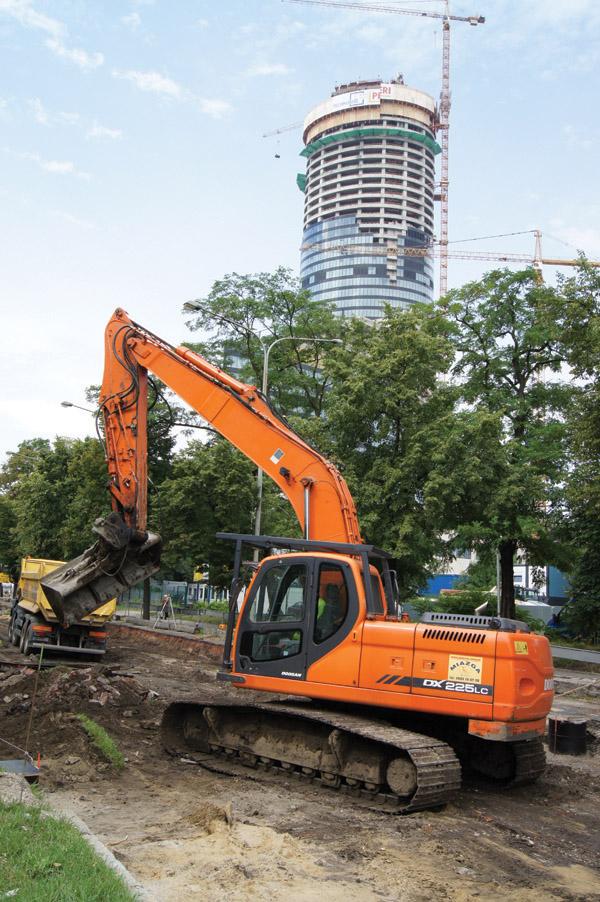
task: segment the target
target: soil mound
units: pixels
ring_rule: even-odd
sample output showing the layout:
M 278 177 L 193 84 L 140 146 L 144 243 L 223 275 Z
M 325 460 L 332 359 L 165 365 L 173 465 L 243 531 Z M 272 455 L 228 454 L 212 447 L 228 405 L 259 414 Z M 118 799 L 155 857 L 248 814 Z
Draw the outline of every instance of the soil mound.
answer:
M 127 758 L 139 757 L 141 745 L 153 741 L 144 739 L 145 731 L 157 730 L 160 713 L 159 693 L 144 686 L 132 676 L 110 667 L 96 665 L 88 667 L 59 666 L 38 672 L 28 667 L 16 672 L 14 668 L 0 668 L 0 756 L 15 757 L 16 753 L 8 744 L 27 750 L 35 760 L 40 756 L 43 782 L 57 785 L 100 778 L 104 775 L 112 775 L 110 766 L 90 744 L 77 715 L 83 713 L 104 727 Z

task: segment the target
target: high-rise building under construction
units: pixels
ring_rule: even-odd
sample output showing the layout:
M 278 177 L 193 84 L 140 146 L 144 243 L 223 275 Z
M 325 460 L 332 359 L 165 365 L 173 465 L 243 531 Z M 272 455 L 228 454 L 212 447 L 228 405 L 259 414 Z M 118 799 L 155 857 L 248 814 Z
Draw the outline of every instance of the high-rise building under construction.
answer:
M 332 301 L 340 315 L 375 319 L 382 315 L 385 304 L 405 309 L 415 302 L 430 302 L 433 297 L 433 270 L 432 257 L 407 254 L 406 249 L 429 246 L 433 240 L 434 160 L 440 148 L 435 139 L 436 102 L 426 93 L 406 86 L 401 77 L 390 82 L 363 81 L 337 86 L 329 99 L 312 109 L 304 121 L 304 155 L 307 159 L 306 173 L 298 174 L 298 185 L 305 193 L 301 273 L 302 283 L 315 299 Z

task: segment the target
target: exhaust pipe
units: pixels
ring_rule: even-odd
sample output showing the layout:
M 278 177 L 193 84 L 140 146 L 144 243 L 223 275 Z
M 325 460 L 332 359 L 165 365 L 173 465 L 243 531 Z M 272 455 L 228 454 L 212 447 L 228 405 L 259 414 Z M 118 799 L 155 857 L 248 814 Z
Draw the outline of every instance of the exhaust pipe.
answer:
M 111 599 L 158 571 L 162 549 L 162 540 L 158 534 L 135 530 L 125 524 L 119 515 L 113 511 L 108 517 L 97 519 L 92 529 L 99 537 L 95 544 L 78 556 L 55 570 L 41 580 L 41 585 L 52 609 L 62 626 L 66 628 L 86 616 Z

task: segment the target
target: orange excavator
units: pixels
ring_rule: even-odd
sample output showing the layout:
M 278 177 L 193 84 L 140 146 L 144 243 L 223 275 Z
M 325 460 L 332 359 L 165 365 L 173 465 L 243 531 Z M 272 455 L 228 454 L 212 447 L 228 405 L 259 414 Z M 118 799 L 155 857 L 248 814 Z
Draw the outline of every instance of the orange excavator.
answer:
M 407 622 L 399 607 L 390 554 L 362 541 L 354 501 L 340 472 L 282 421 L 259 390 L 230 376 L 188 348 L 171 346 L 117 309 L 106 327 L 104 376 L 99 403 L 114 513 L 96 522 L 97 544 L 47 577 L 42 584 L 58 619 L 66 625 L 159 569 L 161 539 L 146 530 L 147 372 L 154 374 L 275 481 L 294 507 L 304 538 L 218 534 L 234 544 L 234 572 L 220 681 L 225 684 L 204 693 L 204 697 L 173 702 L 165 711 L 161 727 L 165 749 L 218 771 L 270 779 L 289 774 L 348 793 L 360 803 L 397 813 L 442 806 L 460 786 L 461 766 L 504 785 L 533 782 L 544 769 L 543 735 L 553 696 L 553 671 L 549 642 L 520 622 L 497 617 L 428 613 L 417 623 Z M 241 578 L 243 550 L 254 546 L 264 554 L 246 589 Z

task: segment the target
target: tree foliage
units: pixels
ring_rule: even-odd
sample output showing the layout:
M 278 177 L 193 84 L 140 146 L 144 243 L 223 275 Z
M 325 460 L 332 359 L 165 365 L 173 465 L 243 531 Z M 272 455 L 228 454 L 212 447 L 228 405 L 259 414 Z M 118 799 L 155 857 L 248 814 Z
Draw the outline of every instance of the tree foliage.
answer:
M 518 549 L 525 550 L 532 563 L 559 562 L 560 550 L 556 524 L 566 466 L 564 412 L 570 394 L 558 377 L 564 358 L 555 316 L 556 290 L 540 282 L 534 269 L 516 273 L 505 270 L 488 273 L 481 281 L 470 283 L 448 294 L 449 316 L 454 325 L 457 359 L 452 373 L 459 381 L 466 412 L 457 417 L 457 428 L 466 427 L 465 439 L 473 437 L 473 424 L 486 420 L 495 435 L 489 433 L 485 447 L 486 465 L 492 476 L 464 524 L 457 523 L 457 533 L 463 542 L 495 548 L 500 556 L 502 584 L 501 614 L 514 618 L 514 558 Z M 485 436 L 476 430 L 479 440 Z
M 572 602 L 569 606 L 568 615 L 572 628 L 583 637 L 600 635 L 600 331 L 600 273 L 582 261 L 582 265 L 574 276 L 560 280 L 560 294 L 555 312 L 565 356 L 572 374 L 571 401 L 567 418 L 570 447 L 570 470 L 567 485 L 567 498 L 569 514 L 568 533 L 571 544 L 573 563 L 571 577 Z
M 453 405 L 453 391 L 439 378 L 449 367 L 453 354 L 444 320 L 425 308 L 415 308 L 407 313 L 388 309 L 380 323 L 369 325 L 355 319 L 348 328 L 343 349 L 336 354 L 330 369 L 333 386 L 327 398 L 326 425 L 331 452 L 345 475 L 357 504 L 362 530 L 368 540 L 389 550 L 396 557 L 400 584 L 405 594 L 415 589 L 424 581 L 428 565 L 444 550 L 439 525 L 432 516 L 426 500 L 434 455 Z
M 249 275 L 229 274 L 215 283 L 207 296 L 197 301 L 199 313 L 189 324 L 193 330 L 203 330 L 211 335 L 208 339 L 193 346 L 213 362 L 227 370 L 235 369 L 241 378 L 261 388 L 265 346 L 281 338 L 269 353 L 269 396 L 281 411 L 321 415 L 329 383 L 328 359 L 336 352 L 336 345 L 328 342 L 318 342 L 313 339 L 339 339 L 344 330 L 344 322 L 334 316 L 329 305 L 312 300 L 289 269 L 281 267 L 274 272 Z
M 106 471 L 102 447 L 96 439 L 73 440 L 59 437 L 53 442 L 37 439 L 22 442 L 16 452 L 10 454 L 0 473 L 1 497 L 3 514 L 10 526 L 3 539 L 5 550 L 3 556 L 15 563 L 24 555 L 56 559 L 67 559 L 81 553 L 92 541 L 91 527 L 96 518 L 109 510 L 108 495 L 105 489 Z

